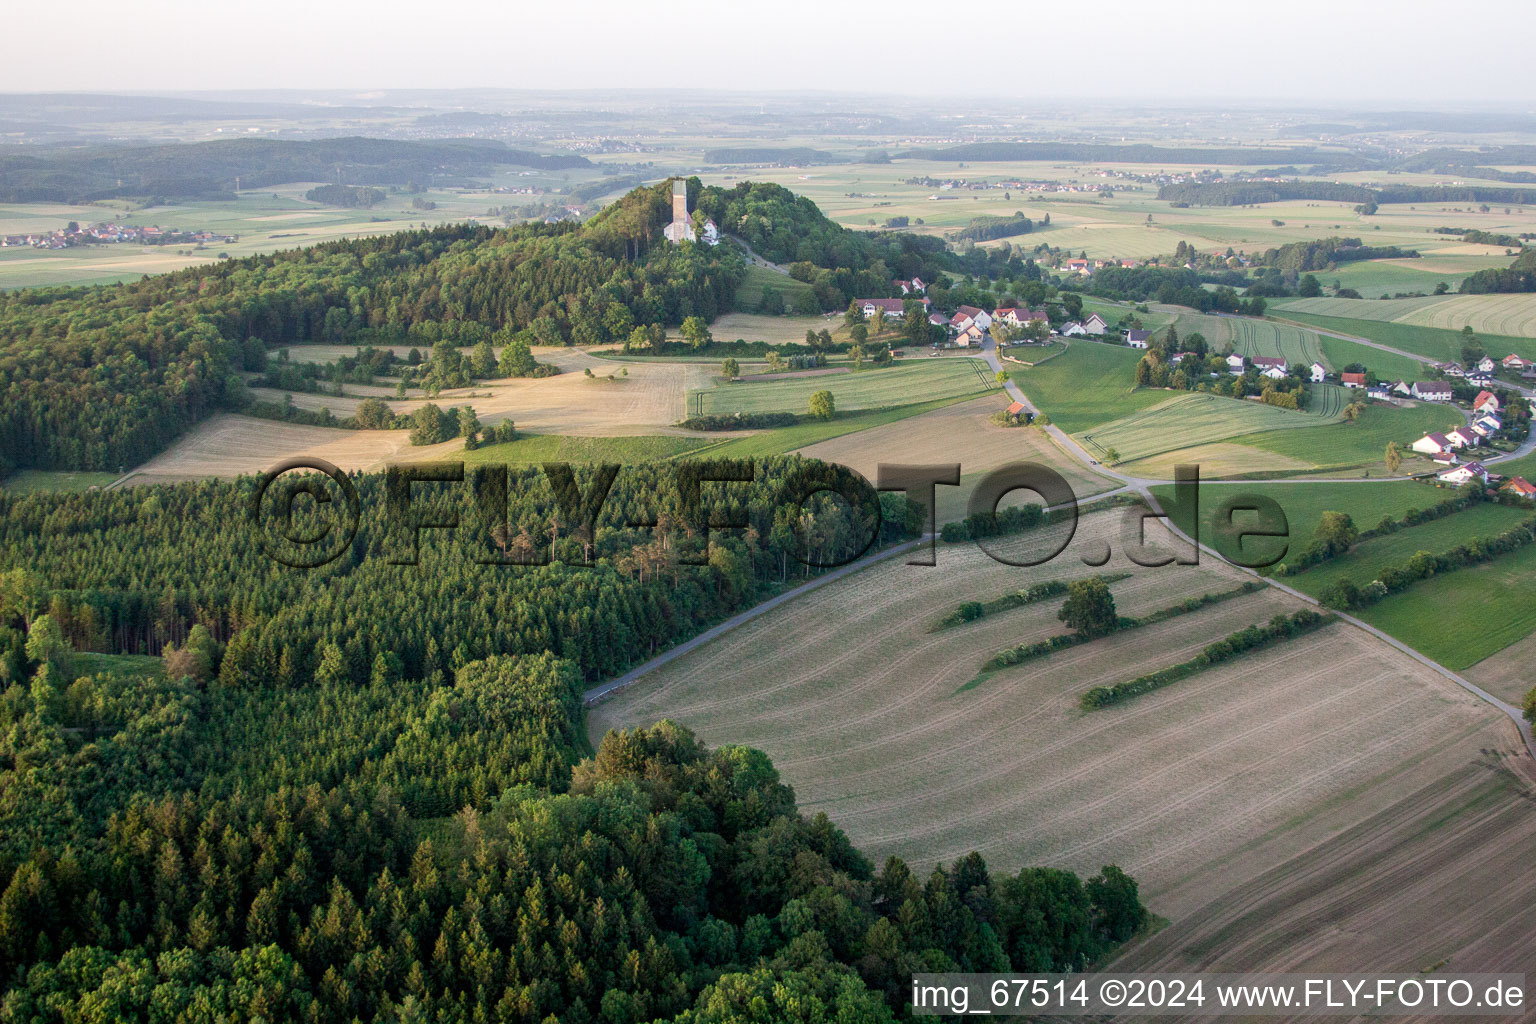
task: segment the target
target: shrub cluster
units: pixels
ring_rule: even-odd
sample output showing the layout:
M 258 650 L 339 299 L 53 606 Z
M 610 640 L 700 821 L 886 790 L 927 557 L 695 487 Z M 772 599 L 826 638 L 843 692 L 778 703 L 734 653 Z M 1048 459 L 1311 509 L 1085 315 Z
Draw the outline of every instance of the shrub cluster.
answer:
M 799 422 L 800 417 L 793 413 L 777 412 L 759 413 L 713 414 L 691 417 L 681 422 L 680 426 L 689 429 L 703 431 L 716 431 L 746 429 L 764 429 L 791 426 Z

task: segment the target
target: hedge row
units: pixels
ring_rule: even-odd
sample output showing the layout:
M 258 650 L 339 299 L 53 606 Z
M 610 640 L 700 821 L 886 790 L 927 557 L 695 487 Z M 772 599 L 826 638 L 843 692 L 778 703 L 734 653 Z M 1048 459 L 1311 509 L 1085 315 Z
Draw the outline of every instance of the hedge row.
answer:
M 1236 597 L 1255 592 L 1268 586 L 1262 581 L 1250 580 L 1231 590 L 1208 593 L 1179 602 L 1138 617 L 1120 617 L 1116 631 L 1151 625 Z M 1005 649 L 996 654 L 984 664 L 983 671 L 989 671 L 1012 666 L 1055 651 L 1095 639 L 1076 633 L 1068 633 Z
M 1095 687 L 1081 695 L 1081 705 L 1088 710 L 1102 708 L 1171 684 L 1210 667 L 1236 658 L 1268 646 L 1306 634 L 1333 620 L 1331 616 L 1309 609 L 1303 609 L 1290 616 L 1278 614 L 1266 625 L 1253 625 L 1209 645 L 1196 657 L 1185 662 L 1108 687 Z
M 1426 509 L 1410 509 L 1400 518 L 1383 517 L 1376 527 L 1357 533 L 1355 544 L 1440 519 L 1486 501 L 1488 493 L 1482 488 L 1460 488 L 1456 494 Z M 1336 550 L 1315 544 L 1275 568 L 1275 575 L 1280 576 L 1296 575 L 1345 553 L 1350 549 Z
M 1046 514 L 1040 505 L 1031 504 L 1001 509 L 995 516 L 989 513 L 970 514 L 965 519 L 944 524 L 940 532 L 940 540 L 946 543 L 962 543 L 980 538 L 1007 535 L 1062 521 L 1070 517 L 1072 511 L 1064 507 Z M 1132 495 L 1120 494 L 1078 506 L 1078 515 L 1117 506 L 1140 504 L 1140 499 Z
M 938 628 L 960 625 L 993 614 L 1063 595 L 1067 592 L 1069 580 L 1052 580 L 1043 582 L 987 602 L 968 601 L 959 605 L 938 623 Z M 1131 573 L 1119 573 L 1090 577 L 1110 584 L 1129 578 Z
M 1334 609 L 1349 610 L 1365 608 L 1424 579 L 1489 561 L 1530 544 L 1536 539 L 1536 515 L 1494 537 L 1479 537 L 1439 555 L 1424 551 L 1418 552 L 1404 562 L 1383 569 L 1377 578 L 1362 588 L 1347 579 L 1342 579 L 1323 589 L 1318 596 L 1320 602 Z
M 799 416 L 793 413 L 780 412 L 760 413 L 712 414 L 691 417 L 681 422 L 680 426 L 689 429 L 703 431 L 715 431 L 745 429 L 764 429 L 791 426 L 799 422 Z

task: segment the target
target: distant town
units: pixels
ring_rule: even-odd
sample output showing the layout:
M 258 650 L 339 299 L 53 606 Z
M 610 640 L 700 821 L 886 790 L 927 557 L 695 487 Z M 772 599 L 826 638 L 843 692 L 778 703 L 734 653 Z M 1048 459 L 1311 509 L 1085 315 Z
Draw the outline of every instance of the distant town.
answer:
M 100 223 L 83 227 L 72 220 L 62 229 L 25 234 L 0 236 L 0 247 L 27 247 L 47 249 L 61 249 L 90 245 L 120 243 L 134 243 L 150 245 L 191 245 L 233 242 L 239 240 L 237 235 L 218 234 L 207 231 L 190 231 L 163 229 L 157 226 L 141 226 L 112 223 Z

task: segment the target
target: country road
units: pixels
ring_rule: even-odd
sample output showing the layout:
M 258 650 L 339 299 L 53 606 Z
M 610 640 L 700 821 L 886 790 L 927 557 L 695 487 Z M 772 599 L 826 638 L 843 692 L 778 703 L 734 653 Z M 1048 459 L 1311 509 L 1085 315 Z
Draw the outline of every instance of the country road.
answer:
M 912 549 L 932 539 L 932 534 L 867 556 L 793 588 L 745 610 L 615 678 L 585 691 L 582 700 L 590 706 L 629 686 L 668 663 L 802 595 Z M 1327 608 L 1337 618 L 1392 646 L 1503 713 L 1513 722 L 1530 756 L 1536 761 L 1536 736 L 1519 708 L 1495 696 L 1464 677 L 1356 617 Z M 1119 481 L 1122 486 L 1095 499 L 1129 491 L 1138 494 L 1155 512 L 1164 512 L 1150 488 L 1171 481 L 1128 475 L 1100 464 L 1064 431 L 1052 424 L 1042 428 L 1061 450 L 1095 472 Z M 1307 604 L 1322 607 L 1317 600 L 1296 589 L 1248 568 L 1241 571 Z M 1165 516 L 1162 522 L 1176 536 L 1214 558 L 1222 557 L 1215 549 L 1191 537 Z M 1032 413 L 1040 411 L 1010 377 L 1004 384 L 1006 393 Z M 1378 483 L 1397 478 L 1353 478 L 1335 479 L 1317 478 L 1285 482 L 1308 483 Z M 987 340 L 980 356 L 996 373 L 1003 368 L 994 344 Z M 1531 437 L 1516 452 L 1487 462 L 1519 457 L 1536 447 L 1536 436 Z M 1254 481 L 1207 480 L 1202 483 L 1241 482 L 1250 484 Z

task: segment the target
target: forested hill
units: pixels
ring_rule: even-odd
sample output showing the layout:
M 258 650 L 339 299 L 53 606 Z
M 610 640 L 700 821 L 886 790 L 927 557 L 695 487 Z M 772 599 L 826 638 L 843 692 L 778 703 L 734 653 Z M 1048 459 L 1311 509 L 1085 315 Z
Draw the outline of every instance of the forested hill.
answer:
M 528 224 L 502 230 L 461 225 L 342 241 L 195 268 L 121 285 L 23 290 L 0 295 L 0 475 L 25 467 L 111 470 L 142 461 L 213 410 L 241 406 L 240 370 L 261 370 L 266 347 L 321 342 L 475 343 L 518 335 L 531 344 L 602 344 L 625 340 L 636 325 L 676 325 L 691 315 L 710 320 L 730 310 L 746 267 L 735 245 L 667 245 L 660 232 L 671 216 L 671 181 L 633 190 L 581 225 Z M 688 183 L 696 218 L 708 216 L 770 259 L 791 262 L 794 275 L 811 284 L 823 309 L 841 309 L 855 295 L 889 295 L 895 274 L 933 279 L 945 256 L 941 239 L 854 233 L 827 219 L 812 202 L 776 185 L 745 183 L 730 189 L 703 188 L 695 178 Z
M 382 528 L 383 480 L 357 479 L 365 519 L 354 543 L 331 565 L 307 574 L 267 561 L 245 514 L 254 480 L 0 499 L 0 974 L 7 1021 L 371 1020 L 620 1022 L 766 1020 L 890 1021 L 901 1012 L 913 970 L 1056 971 L 1081 970 L 1145 920 L 1134 882 L 1112 867 L 1089 881 L 1053 868 L 993 874 L 977 855 L 920 875 L 894 858 L 877 871 L 827 817 L 806 818 L 764 754 L 735 746 L 710 751 L 672 724 L 607 738 L 594 754 L 585 738 L 583 677 L 607 675 L 756 601 L 792 572 L 801 534 L 828 557 L 846 558 L 869 521 L 819 496 L 803 511 L 783 497 L 801 459 L 767 461 L 742 493 L 704 493 L 705 515 L 745 514 L 749 529 L 689 534 L 668 467 L 626 467 L 591 532 L 562 520 L 549 565 L 511 567 L 478 563 L 493 543 L 472 486 L 419 488 L 424 511 L 462 513 L 464 531 L 424 530 L 416 565 L 394 565 L 409 532 Z M 533 471 L 516 471 L 498 513 L 510 538 L 547 539 L 554 502 Z M 82 651 L 161 653 L 162 661 L 92 667 Z M 922 523 L 901 498 L 886 495 L 894 539 Z M 657 535 L 625 524 L 649 516 L 677 527 Z
M 1336 182 L 1290 180 L 1286 181 L 1255 181 L 1195 182 L 1165 185 L 1159 189 L 1158 198 L 1175 203 L 1202 206 L 1227 206 L 1303 200 L 1317 200 L 1369 204 L 1452 202 L 1529 203 L 1536 200 L 1536 189 L 1485 185 L 1424 186 L 1398 185 L 1375 188 Z
M 206 266 L 119 285 L 25 290 L 0 294 L 0 475 L 23 466 L 108 470 L 143 460 L 214 409 L 241 402 L 237 371 L 260 368 L 265 346 L 387 338 L 468 343 L 525 332 L 531 342 L 601 343 L 623 338 L 635 324 L 677 324 L 690 314 L 710 319 L 729 309 L 745 266 L 732 246 L 666 245 L 659 232 L 670 216 L 670 185 L 634 190 L 582 226 L 530 224 L 506 229 L 454 226 L 338 242 Z
M 473 140 L 416 142 L 353 137 L 321 140 L 234 139 L 194 143 L 65 149 L 29 149 L 0 156 L 0 201 L 78 203 L 118 197 L 159 197 L 163 199 L 192 199 L 228 195 L 238 185 L 244 189 L 307 181 L 335 181 L 339 172 L 348 182 L 366 185 L 396 185 L 450 181 L 458 183 L 501 166 L 519 166 L 549 170 L 592 166 L 584 156 L 548 155 L 510 149 L 498 143 Z

